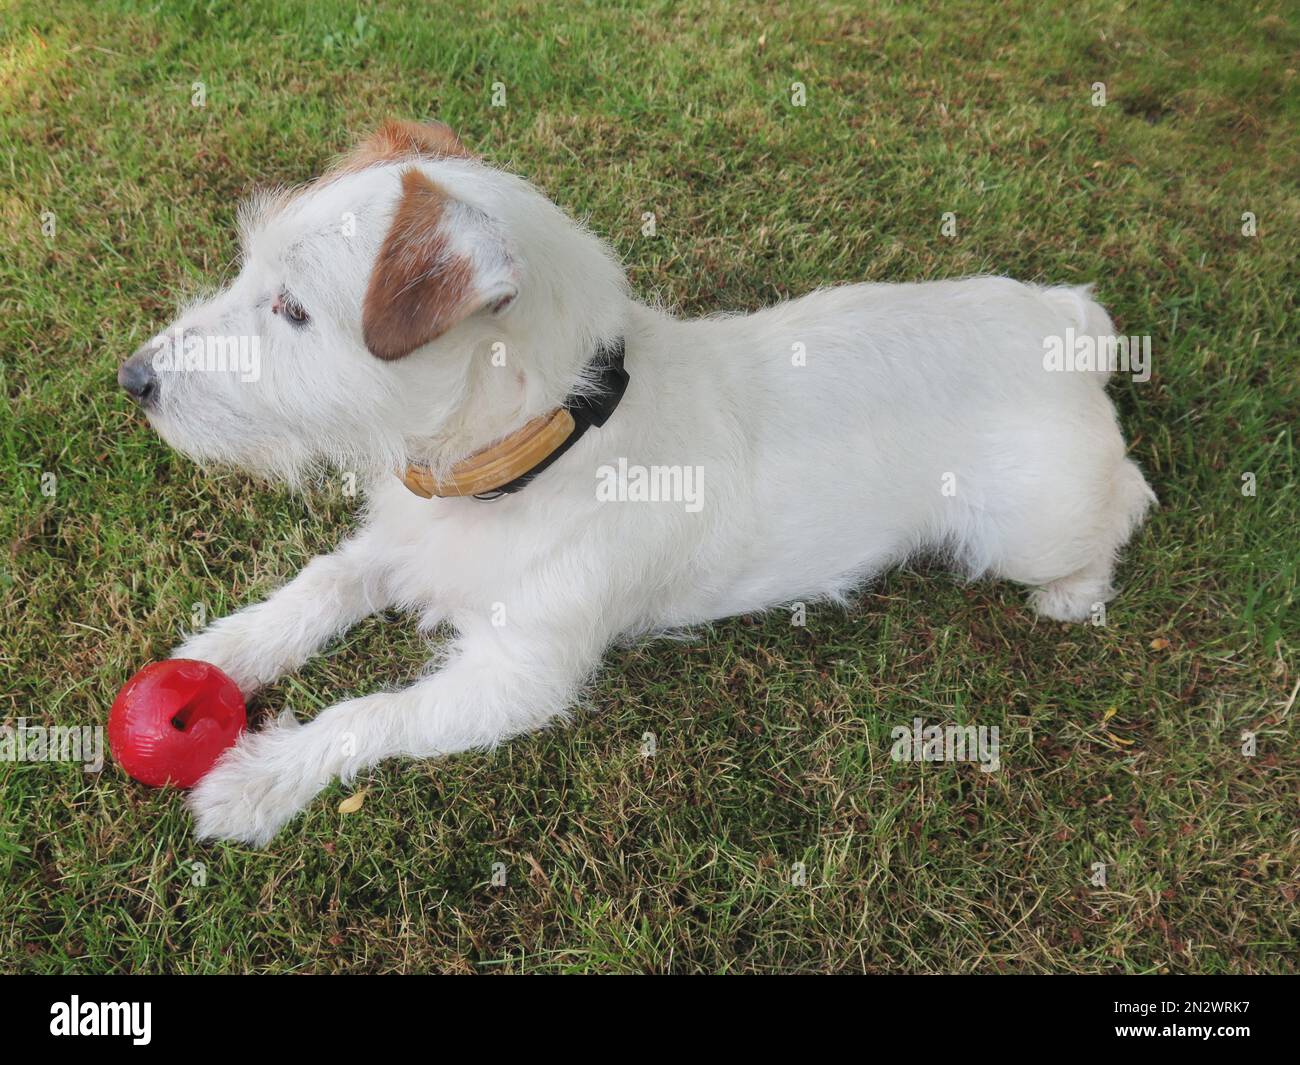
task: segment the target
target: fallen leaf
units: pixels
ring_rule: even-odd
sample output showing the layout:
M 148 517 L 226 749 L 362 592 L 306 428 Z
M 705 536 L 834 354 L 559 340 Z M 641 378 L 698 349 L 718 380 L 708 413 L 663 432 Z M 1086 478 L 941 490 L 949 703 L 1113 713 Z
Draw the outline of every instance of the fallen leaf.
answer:
M 531 868 L 533 877 L 537 880 L 545 883 L 547 879 L 543 869 L 535 857 L 528 853 L 524 853 L 524 858 Z
M 1112 706 L 1107 709 L 1104 713 L 1102 724 L 1109 720 L 1117 714 L 1117 709 Z
M 1162 637 L 1159 637 L 1152 640 L 1149 645 L 1149 648 L 1153 650 L 1162 650 L 1167 649 L 1170 645 L 1170 641 Z
M 368 789 L 363 788 L 340 802 L 338 806 L 338 812 L 341 814 L 351 814 L 360 810 L 364 803 Z

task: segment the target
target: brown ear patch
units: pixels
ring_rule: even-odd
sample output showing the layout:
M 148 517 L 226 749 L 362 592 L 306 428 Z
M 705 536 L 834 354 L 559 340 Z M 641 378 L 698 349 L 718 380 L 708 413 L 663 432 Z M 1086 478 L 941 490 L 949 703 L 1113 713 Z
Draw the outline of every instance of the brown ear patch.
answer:
M 436 121 L 418 122 L 403 120 L 388 120 L 330 169 L 332 174 L 352 173 L 369 167 L 408 159 L 429 158 L 475 158 L 447 125 Z
M 402 197 L 375 263 L 364 300 L 362 321 L 365 344 L 376 357 L 388 360 L 400 358 L 436 338 L 462 317 L 470 303 L 474 282 L 472 265 L 465 257 L 452 252 L 443 226 L 451 201 L 434 182 L 414 168 L 402 174 Z

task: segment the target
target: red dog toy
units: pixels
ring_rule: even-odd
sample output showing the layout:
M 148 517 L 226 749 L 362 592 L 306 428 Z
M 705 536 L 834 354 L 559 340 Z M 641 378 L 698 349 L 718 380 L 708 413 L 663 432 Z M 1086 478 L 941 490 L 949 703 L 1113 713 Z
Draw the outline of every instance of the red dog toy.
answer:
M 118 693 L 108 719 L 108 740 L 113 756 L 133 779 L 152 786 L 174 785 L 185 789 L 194 785 L 236 740 L 247 724 L 246 707 L 236 684 L 214 665 L 196 660 L 173 659 L 148 665 L 131 678 Z

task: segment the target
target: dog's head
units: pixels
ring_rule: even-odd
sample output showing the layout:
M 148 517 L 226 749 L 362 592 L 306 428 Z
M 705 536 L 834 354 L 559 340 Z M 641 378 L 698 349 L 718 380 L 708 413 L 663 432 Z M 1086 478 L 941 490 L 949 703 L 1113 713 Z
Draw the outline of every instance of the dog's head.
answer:
M 122 365 L 117 378 L 167 442 L 195 460 L 230 464 L 293 481 L 320 461 L 368 473 L 399 469 L 408 457 L 442 468 L 563 400 L 597 343 L 620 333 L 627 309 L 623 271 L 606 247 L 525 181 L 480 162 L 444 125 L 389 122 L 310 186 L 256 196 L 241 212 L 242 262 L 238 277 L 222 292 L 189 308 Z

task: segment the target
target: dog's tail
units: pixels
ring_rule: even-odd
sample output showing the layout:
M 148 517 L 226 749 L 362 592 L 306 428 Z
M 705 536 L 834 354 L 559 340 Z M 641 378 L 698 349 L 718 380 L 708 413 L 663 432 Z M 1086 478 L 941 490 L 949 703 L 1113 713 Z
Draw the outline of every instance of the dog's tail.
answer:
M 1076 335 L 1093 337 L 1097 352 L 1111 351 L 1114 334 L 1114 325 L 1108 313 L 1093 297 L 1093 284 L 1087 285 L 1047 287 L 1040 289 L 1041 297 L 1065 317 L 1066 324 L 1073 328 Z M 1103 387 L 1110 378 L 1112 368 L 1108 363 L 1106 368 L 1097 370 L 1096 378 Z

